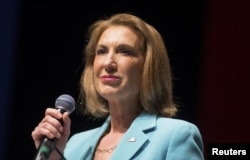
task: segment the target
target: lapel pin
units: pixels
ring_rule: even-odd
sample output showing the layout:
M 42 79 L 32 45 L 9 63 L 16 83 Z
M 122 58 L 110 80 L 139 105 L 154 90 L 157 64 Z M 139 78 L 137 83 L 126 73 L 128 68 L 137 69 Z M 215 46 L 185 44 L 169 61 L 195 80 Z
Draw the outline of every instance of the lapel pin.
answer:
M 130 137 L 132 138 L 128 138 L 128 142 L 135 142 L 136 140 L 136 138 L 134 137 Z

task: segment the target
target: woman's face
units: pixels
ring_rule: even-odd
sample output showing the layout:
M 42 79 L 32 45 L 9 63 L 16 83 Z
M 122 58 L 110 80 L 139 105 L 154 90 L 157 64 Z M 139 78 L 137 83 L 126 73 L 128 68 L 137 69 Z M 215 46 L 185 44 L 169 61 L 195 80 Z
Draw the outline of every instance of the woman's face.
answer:
M 124 26 L 112 26 L 105 30 L 102 34 L 98 42 L 96 49 L 96 55 L 94 61 L 93 67 L 94 71 L 94 82 L 97 92 L 103 97 L 109 101 L 128 101 L 137 99 L 138 97 L 142 74 L 144 62 L 144 58 L 139 48 L 139 39 L 137 35 L 129 28 Z

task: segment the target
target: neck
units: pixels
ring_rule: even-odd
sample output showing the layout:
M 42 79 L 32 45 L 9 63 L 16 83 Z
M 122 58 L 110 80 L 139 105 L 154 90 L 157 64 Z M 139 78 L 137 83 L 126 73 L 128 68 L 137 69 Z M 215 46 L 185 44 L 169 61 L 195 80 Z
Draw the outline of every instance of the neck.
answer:
M 136 110 L 127 112 L 124 110 L 113 112 L 115 111 L 111 110 L 110 111 L 111 120 L 110 133 L 118 134 L 122 134 L 125 133 L 130 126 L 134 119 L 140 114 L 141 110 L 142 109 L 138 109 Z

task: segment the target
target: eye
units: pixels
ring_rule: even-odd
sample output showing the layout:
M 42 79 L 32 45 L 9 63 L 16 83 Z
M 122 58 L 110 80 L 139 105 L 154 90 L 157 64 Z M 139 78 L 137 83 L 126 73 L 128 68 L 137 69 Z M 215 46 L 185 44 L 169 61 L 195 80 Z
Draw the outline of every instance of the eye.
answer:
M 103 47 L 98 48 L 96 50 L 96 54 L 99 55 L 107 53 L 107 49 Z
M 124 48 L 120 50 L 120 52 L 126 54 L 130 54 L 128 55 L 132 54 L 132 51 L 128 49 Z
M 126 55 L 134 55 L 134 51 L 131 47 L 127 46 L 121 46 L 118 48 L 118 52 Z

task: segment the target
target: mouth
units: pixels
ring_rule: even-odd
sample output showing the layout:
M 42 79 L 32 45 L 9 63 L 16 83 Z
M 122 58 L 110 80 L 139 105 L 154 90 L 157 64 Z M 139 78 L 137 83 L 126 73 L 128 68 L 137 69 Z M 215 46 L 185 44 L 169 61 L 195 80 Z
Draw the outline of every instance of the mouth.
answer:
M 103 83 L 116 83 L 120 81 L 122 79 L 120 77 L 112 75 L 103 75 L 105 76 L 101 76 L 101 79 Z

